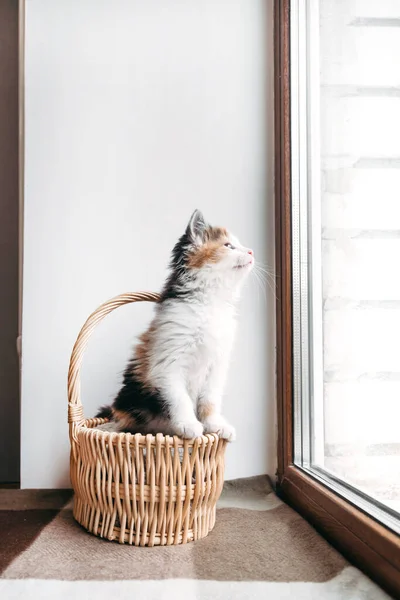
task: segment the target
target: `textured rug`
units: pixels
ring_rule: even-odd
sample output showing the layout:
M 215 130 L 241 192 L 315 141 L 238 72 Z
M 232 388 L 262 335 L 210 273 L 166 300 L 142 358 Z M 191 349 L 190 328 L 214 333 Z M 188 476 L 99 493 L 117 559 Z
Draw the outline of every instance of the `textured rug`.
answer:
M 145 548 L 129 547 L 99 539 L 87 533 L 73 520 L 71 495 L 69 491 L 0 490 L 0 598 L 20 599 L 28 597 L 63 600 L 93 598 L 100 600 L 116 597 L 122 600 L 182 599 L 243 599 L 266 598 L 270 600 L 302 599 L 321 600 L 384 600 L 390 597 L 357 569 L 353 567 L 304 520 L 275 496 L 266 476 L 226 483 L 218 507 L 216 526 L 207 538 L 184 546 Z

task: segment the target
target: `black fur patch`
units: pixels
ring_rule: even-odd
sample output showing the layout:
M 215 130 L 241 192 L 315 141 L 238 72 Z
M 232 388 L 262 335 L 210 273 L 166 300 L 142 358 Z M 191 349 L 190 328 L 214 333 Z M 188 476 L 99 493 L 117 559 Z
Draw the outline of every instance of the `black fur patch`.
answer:
M 170 264 L 170 274 L 161 293 L 160 302 L 170 299 L 184 299 L 193 294 L 193 290 L 187 288 L 187 283 L 195 278 L 195 274 L 192 269 L 188 268 L 188 260 L 192 252 L 196 250 L 196 245 L 205 241 L 207 237 L 207 225 L 200 211 L 195 210 L 190 220 L 185 232 L 180 238 L 173 248 Z
M 110 420 L 112 420 L 113 416 L 113 413 L 111 405 L 107 406 L 102 406 L 99 410 L 99 411 L 96 415 L 97 418 L 106 418 Z
M 113 409 L 129 416 L 135 424 L 135 427 L 130 429 L 130 433 L 149 433 L 151 428 L 151 422 L 155 419 L 162 417 L 166 419 L 170 418 L 169 411 L 158 391 L 153 391 L 146 388 L 135 376 L 133 368 L 135 364 L 133 360 L 126 370 L 124 376 L 123 385 L 118 394 L 113 404 Z
M 173 250 L 170 265 L 171 270 L 161 294 L 160 302 L 170 299 L 183 299 L 190 295 L 190 291 L 187 288 L 187 283 L 194 275 L 187 266 L 188 258 L 193 247 L 192 243 L 187 232 L 178 241 Z

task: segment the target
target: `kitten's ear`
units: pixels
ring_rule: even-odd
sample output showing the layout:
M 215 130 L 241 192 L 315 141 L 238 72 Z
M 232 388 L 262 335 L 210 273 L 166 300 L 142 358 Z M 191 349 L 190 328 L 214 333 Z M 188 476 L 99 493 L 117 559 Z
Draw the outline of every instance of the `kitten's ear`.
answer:
M 203 215 L 200 211 L 196 209 L 192 215 L 188 224 L 186 231 L 186 233 L 190 240 L 195 244 L 199 244 L 203 243 L 204 239 L 204 235 L 206 230 L 208 226 L 204 219 Z

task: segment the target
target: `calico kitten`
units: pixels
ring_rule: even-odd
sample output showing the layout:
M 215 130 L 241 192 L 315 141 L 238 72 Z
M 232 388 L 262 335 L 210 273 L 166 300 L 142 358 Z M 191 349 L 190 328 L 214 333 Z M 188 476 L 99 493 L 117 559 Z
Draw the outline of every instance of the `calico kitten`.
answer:
M 158 432 L 190 439 L 213 431 L 231 442 L 235 437 L 235 430 L 221 414 L 221 401 L 235 329 L 235 305 L 242 283 L 254 265 L 253 251 L 241 246 L 238 240 L 225 229 L 208 225 L 197 209 L 190 220 L 186 230 L 173 249 L 169 275 L 156 308 L 156 314 L 147 331 L 142 335 L 124 375 L 123 385 L 112 406 L 101 409 L 97 416 L 113 419 L 119 430 L 145 434 Z

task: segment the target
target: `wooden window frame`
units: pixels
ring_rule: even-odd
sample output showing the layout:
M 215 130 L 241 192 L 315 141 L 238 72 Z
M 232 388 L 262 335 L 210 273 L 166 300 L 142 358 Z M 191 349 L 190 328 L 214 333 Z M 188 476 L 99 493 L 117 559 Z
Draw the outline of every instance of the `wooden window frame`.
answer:
M 358 508 L 333 492 L 294 464 L 293 392 L 292 309 L 291 219 L 291 155 L 290 132 L 290 0 L 274 0 L 275 134 L 275 217 L 277 294 L 276 311 L 277 333 L 277 377 L 278 451 L 277 488 L 280 497 L 298 511 L 330 542 L 353 563 L 394 596 L 400 598 L 400 537 Z

